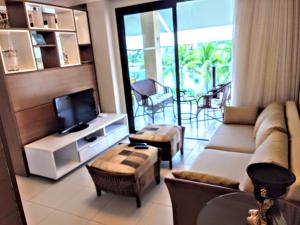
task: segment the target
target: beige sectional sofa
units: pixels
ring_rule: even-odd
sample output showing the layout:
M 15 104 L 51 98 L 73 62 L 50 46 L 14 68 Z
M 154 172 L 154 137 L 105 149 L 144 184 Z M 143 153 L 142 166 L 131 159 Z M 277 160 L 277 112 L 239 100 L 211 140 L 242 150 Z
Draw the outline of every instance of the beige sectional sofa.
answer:
M 295 174 L 297 178 L 296 182 L 290 189 L 286 198 L 297 203 L 300 201 L 300 122 L 297 107 L 295 102 L 290 101 L 283 104 L 277 103 L 273 103 L 268 106 L 258 115 L 256 107 L 229 107 L 225 109 L 224 116 L 224 122 L 214 135 L 206 146 L 204 150 L 195 160 L 190 170 L 198 173 L 212 175 L 217 177 L 212 183 L 203 182 L 200 180 L 190 180 L 178 178 L 166 178 L 166 181 L 172 201 L 174 225 L 192 225 L 196 224 L 196 220 L 199 212 L 206 202 L 215 197 L 222 194 L 240 191 L 253 192 L 253 186 L 246 173 L 246 169 L 249 164 L 259 162 L 272 162 L 291 169 Z M 235 189 L 218 185 L 218 177 L 225 178 L 234 182 L 239 182 L 239 187 Z

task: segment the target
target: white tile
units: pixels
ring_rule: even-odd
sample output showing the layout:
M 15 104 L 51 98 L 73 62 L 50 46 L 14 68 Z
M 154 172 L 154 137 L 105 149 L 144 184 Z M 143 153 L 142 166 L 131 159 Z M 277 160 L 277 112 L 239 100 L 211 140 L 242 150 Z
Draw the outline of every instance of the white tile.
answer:
M 162 178 L 162 181 L 160 185 L 152 186 L 148 189 L 145 192 L 142 196 L 143 199 L 147 201 L 149 201 L 153 203 L 156 203 L 168 206 L 171 206 L 171 200 L 166 185 Z
M 27 222 L 28 225 L 36 225 L 38 224 L 44 219 L 52 212 L 54 211 L 53 209 L 37 204 L 31 202 L 23 201 L 23 206 Z
M 93 221 L 89 221 L 87 225 L 103 225 L 103 224 Z
M 53 182 L 47 179 L 42 178 L 33 176 L 28 177 L 16 176 L 18 186 L 20 193 L 22 199 L 26 200 L 30 200 L 37 195 L 42 192 L 46 190 L 52 186 L 53 184 Z
M 112 194 L 108 194 L 103 192 L 101 196 L 97 196 L 96 191 L 95 189 L 89 188 L 83 188 L 81 191 L 67 201 L 56 207 L 59 209 L 75 215 L 86 219 L 90 219 L 94 217 L 100 209 L 104 207 L 107 203 L 113 199 L 113 198 Z
M 81 189 L 83 189 L 83 187 L 81 186 L 68 183 L 62 181 L 58 181 L 58 182 L 50 187 L 50 188 L 34 197 L 31 201 L 37 203 L 53 208 L 55 208 L 63 203 L 68 201 L 73 197 L 80 193 Z
M 172 225 L 172 216 L 171 203 L 168 191 L 163 178 L 171 175 L 168 162 L 164 162 L 161 171 L 161 184 L 158 185 L 154 184 L 141 196 L 142 204 L 141 208 L 136 207 L 135 198 L 125 197 L 117 195 L 104 193 L 101 197 L 97 197 L 93 181 L 85 167 L 81 167 L 61 180 L 56 182 L 34 176 L 28 177 L 17 177 L 18 184 L 23 202 L 26 216 L 29 225 L 51 225 L 128 225 Z M 187 145 L 183 156 L 177 153 L 173 160 L 174 170 L 189 169 L 199 155 L 203 151 L 203 147 L 207 142 L 198 141 L 197 143 L 190 141 Z
M 88 222 L 89 221 L 82 218 L 59 211 L 53 211 L 48 217 L 42 221 L 39 225 L 86 225 Z
M 79 168 L 66 176 L 62 181 L 65 182 L 70 183 L 75 185 L 79 185 L 85 187 L 95 188 L 95 186 L 91 177 L 89 173 L 88 172 L 87 168 L 84 166 L 83 166 Z
M 102 209 L 99 212 L 93 219 L 93 221 L 99 222 L 99 223 L 107 225 L 136 225 L 139 220 L 144 216 L 151 205 L 151 203 L 142 200 L 142 207 L 137 209 L 136 205 L 135 198 L 124 197 L 120 196 L 115 196 L 115 198 Z
M 152 204 L 149 210 L 146 214 L 138 223 L 138 225 L 171 225 L 173 224 L 172 211 L 171 207 L 159 205 L 160 204 Z
M 197 140 L 189 139 L 185 139 L 184 142 L 184 149 L 187 150 L 192 150 L 198 143 L 198 141 Z

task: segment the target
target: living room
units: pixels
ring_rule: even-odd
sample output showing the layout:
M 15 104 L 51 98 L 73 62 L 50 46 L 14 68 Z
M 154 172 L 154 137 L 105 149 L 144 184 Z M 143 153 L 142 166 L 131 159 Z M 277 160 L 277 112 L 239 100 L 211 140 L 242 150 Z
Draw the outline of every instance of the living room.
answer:
M 299 141 L 300 122 L 298 113 L 299 105 L 300 54 L 299 39 L 300 3 L 296 0 L 195 0 L 187 1 L 109 0 L 48 0 L 28 1 L 2 0 L 0 4 L 0 43 L 1 49 L 0 106 L 0 200 L 0 224 L 42 224 L 72 224 L 103 225 L 126 224 L 147 225 L 274 224 L 300 224 Z

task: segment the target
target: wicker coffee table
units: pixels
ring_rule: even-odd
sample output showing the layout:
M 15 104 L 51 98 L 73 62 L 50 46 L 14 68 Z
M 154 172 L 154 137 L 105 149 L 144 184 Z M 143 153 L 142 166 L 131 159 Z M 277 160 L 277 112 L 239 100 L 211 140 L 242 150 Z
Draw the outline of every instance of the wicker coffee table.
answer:
M 142 192 L 150 186 L 153 182 L 160 183 L 160 151 L 155 147 L 149 146 L 149 149 L 135 149 L 134 147 L 130 147 L 126 144 L 122 144 L 108 150 L 108 151 L 96 159 L 91 165 L 87 165 L 87 168 L 95 184 L 98 196 L 101 196 L 101 190 L 108 192 L 135 197 L 136 199 L 137 207 L 141 207 L 141 202 L 140 197 Z

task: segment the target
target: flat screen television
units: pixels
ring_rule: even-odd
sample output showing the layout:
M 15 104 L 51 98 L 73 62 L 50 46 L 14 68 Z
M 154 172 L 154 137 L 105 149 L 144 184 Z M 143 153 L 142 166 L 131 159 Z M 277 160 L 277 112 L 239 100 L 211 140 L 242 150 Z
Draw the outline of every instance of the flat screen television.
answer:
M 82 130 L 88 127 L 87 123 L 96 118 L 98 114 L 95 102 L 93 93 L 93 89 L 89 89 L 82 91 L 78 92 L 67 95 L 54 98 L 53 103 L 57 118 L 58 118 L 60 127 L 59 132 L 61 134 L 69 132 L 74 132 Z

